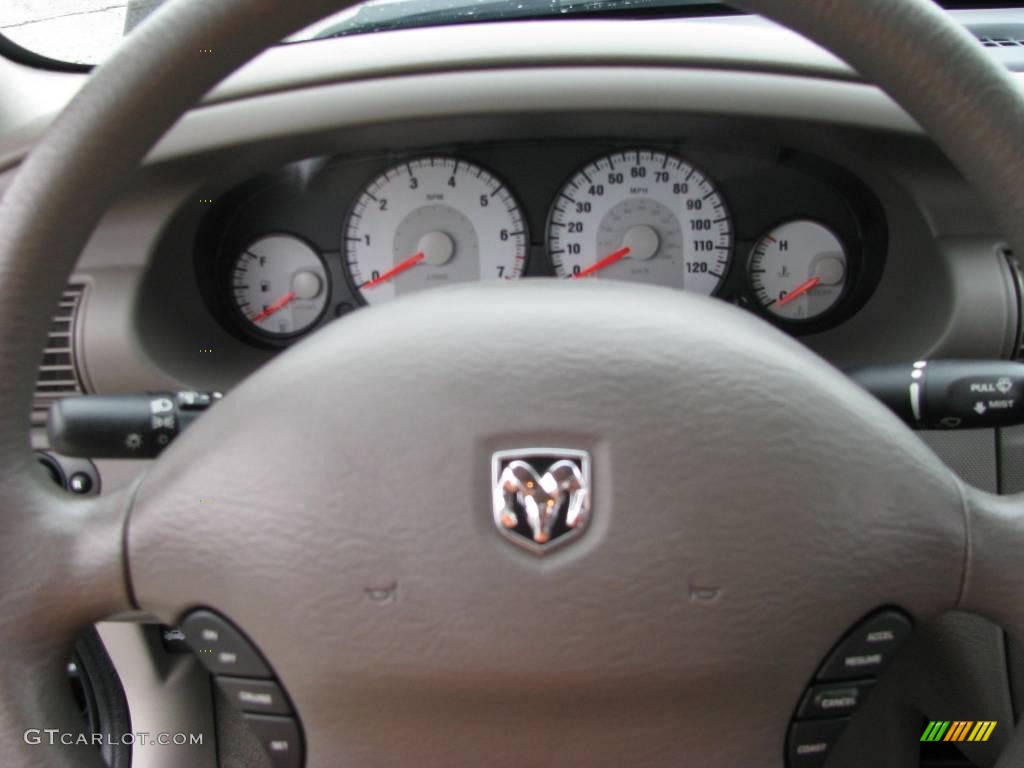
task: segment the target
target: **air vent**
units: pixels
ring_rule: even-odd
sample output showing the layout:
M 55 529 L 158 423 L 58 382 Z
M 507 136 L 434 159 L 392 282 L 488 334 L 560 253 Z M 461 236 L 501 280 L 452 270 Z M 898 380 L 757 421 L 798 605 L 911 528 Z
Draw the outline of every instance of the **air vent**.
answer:
M 983 46 L 991 48 L 1007 48 L 1024 47 L 1024 39 L 1015 35 L 1012 37 L 980 35 L 975 34 L 975 36 Z
M 983 46 L 993 48 L 1005 48 L 1024 47 L 1024 25 L 1015 23 L 991 23 L 989 24 L 972 24 L 967 27 L 973 36 L 981 42 Z
M 1024 71 L 1024 24 L 1019 21 L 999 23 L 967 23 L 966 28 L 990 53 L 997 60 L 1012 71 Z
M 33 401 L 32 418 L 33 425 L 44 423 L 50 403 L 55 399 L 84 393 L 75 360 L 74 347 L 74 333 L 76 316 L 85 288 L 84 284 L 69 284 L 63 294 L 52 320 L 38 374 Z

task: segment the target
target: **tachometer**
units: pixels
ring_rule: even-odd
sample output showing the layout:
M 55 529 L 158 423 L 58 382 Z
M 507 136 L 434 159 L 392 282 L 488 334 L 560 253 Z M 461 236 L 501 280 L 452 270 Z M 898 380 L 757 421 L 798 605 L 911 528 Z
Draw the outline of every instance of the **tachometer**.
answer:
M 595 160 L 572 177 L 560 192 L 549 215 L 548 230 L 549 253 L 558 276 L 569 278 L 596 276 L 683 288 L 704 294 L 716 292 L 730 264 L 733 244 L 731 221 L 720 192 L 708 177 L 679 158 L 659 151 L 638 150 L 612 154 Z
M 510 191 L 496 177 L 477 165 L 452 157 L 427 157 L 395 165 L 370 182 L 356 201 L 345 231 L 344 251 L 353 282 L 367 303 L 374 303 L 435 286 L 468 281 L 518 278 L 523 272 L 529 243 L 524 217 Z

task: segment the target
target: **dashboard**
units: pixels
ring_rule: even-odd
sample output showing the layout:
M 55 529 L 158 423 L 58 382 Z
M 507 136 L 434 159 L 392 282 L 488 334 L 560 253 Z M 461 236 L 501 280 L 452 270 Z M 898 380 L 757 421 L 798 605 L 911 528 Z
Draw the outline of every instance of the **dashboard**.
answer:
M 864 184 L 844 169 L 812 154 L 774 145 L 724 146 L 695 142 L 644 142 L 626 138 L 592 142 L 556 141 L 486 143 L 348 158 L 316 158 L 298 161 L 239 184 L 222 195 L 201 222 L 195 241 L 195 274 L 208 309 L 228 331 L 246 343 L 269 348 L 285 346 L 330 321 L 365 305 L 387 302 L 413 292 L 466 281 L 544 278 L 627 280 L 691 291 L 733 302 L 800 336 L 833 327 L 853 315 L 868 299 L 882 276 L 887 255 L 888 229 L 884 209 Z
M 71 281 L 81 293 L 74 321 L 73 361 L 82 393 L 230 389 L 285 350 L 328 324 L 416 291 L 472 280 L 638 280 L 731 303 L 781 329 L 839 368 L 930 357 L 1014 357 L 1020 344 L 1020 307 L 1015 271 L 991 219 L 971 189 L 920 131 L 887 97 L 799 37 L 756 20 L 735 17 L 719 21 L 631 21 L 646 43 L 640 51 L 614 20 L 499 25 L 503 45 L 494 47 L 495 25 L 419 29 L 383 34 L 272 48 L 214 91 L 164 138 L 107 213 L 83 252 Z M 566 37 L 579 43 L 554 60 L 545 51 L 563 49 Z

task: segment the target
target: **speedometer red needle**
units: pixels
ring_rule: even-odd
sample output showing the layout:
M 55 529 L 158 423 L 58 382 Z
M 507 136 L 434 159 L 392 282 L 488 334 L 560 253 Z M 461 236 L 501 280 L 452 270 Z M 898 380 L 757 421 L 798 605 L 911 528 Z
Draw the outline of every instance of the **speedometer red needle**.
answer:
M 626 245 L 601 259 L 585 269 L 574 275 L 574 279 L 582 278 L 590 275 L 620 260 L 631 253 L 631 248 Z
M 289 303 L 297 297 L 294 291 L 289 291 L 251 319 L 252 322 L 260 322 L 289 304 Z
M 806 293 L 815 287 L 821 282 L 820 277 L 815 276 L 802 283 L 777 301 L 776 306 L 782 306 L 802 295 Z
M 425 258 L 425 253 L 421 251 L 404 260 L 393 268 L 387 271 L 375 278 L 361 285 L 360 289 L 370 288 L 387 281 L 410 268 Z

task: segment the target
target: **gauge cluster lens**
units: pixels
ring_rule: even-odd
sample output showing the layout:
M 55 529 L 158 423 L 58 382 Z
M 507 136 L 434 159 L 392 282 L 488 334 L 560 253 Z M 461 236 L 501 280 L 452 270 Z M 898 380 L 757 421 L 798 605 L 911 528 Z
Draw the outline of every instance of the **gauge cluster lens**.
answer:
M 328 284 L 325 267 L 319 255 L 301 239 L 287 234 L 274 234 L 262 237 L 249 244 L 235 260 L 231 274 L 231 297 L 248 330 L 276 338 L 290 337 L 303 332 L 314 326 L 326 307 L 328 296 Z
M 449 157 L 426 157 L 395 165 L 370 182 L 359 196 L 351 212 L 344 235 L 343 251 L 354 283 L 363 299 L 370 304 L 391 300 L 399 296 L 442 285 L 483 280 L 519 278 L 524 269 L 529 241 L 524 218 L 510 191 L 491 174 L 476 164 Z
M 722 177 L 712 177 L 665 146 L 614 151 L 589 143 L 556 158 L 532 146 L 491 147 L 485 156 L 513 180 L 523 174 L 524 210 L 511 186 L 475 161 L 437 151 L 391 163 L 368 156 L 316 167 L 316 184 L 297 183 L 290 172 L 281 176 L 273 194 L 239 195 L 204 226 L 195 259 L 203 297 L 212 313 L 236 336 L 257 346 L 281 348 L 333 318 L 362 306 L 379 304 L 436 287 L 485 281 L 515 281 L 523 277 L 638 282 L 715 296 L 760 314 L 793 335 L 823 332 L 845 321 L 864 305 L 880 278 L 887 242 L 884 209 L 853 179 L 841 189 L 828 186 L 845 172 L 832 168 L 827 178 L 815 178 L 817 165 L 765 167 L 762 159 L 751 160 L 749 174 L 735 154 L 702 153 L 710 169 L 721 163 Z M 545 231 L 531 241 L 528 224 L 547 212 Z M 531 247 L 545 250 L 549 258 L 528 261 Z M 740 241 L 742 257 L 733 256 Z M 199 258 L 212 251 L 216 259 Z
M 763 235 L 755 245 L 749 261 L 749 279 L 756 296 L 763 309 L 773 316 L 788 321 L 805 321 L 819 318 L 836 306 L 843 294 L 847 283 L 848 260 L 845 248 L 837 236 L 827 227 L 811 220 L 797 219 L 779 225 Z
M 721 195 L 709 178 L 680 158 L 659 151 L 643 150 L 611 154 L 593 161 L 570 179 L 560 192 L 550 212 L 548 226 L 548 249 L 557 274 L 564 278 L 600 277 L 668 286 L 710 295 L 718 289 L 730 264 L 733 242 L 731 221 Z

